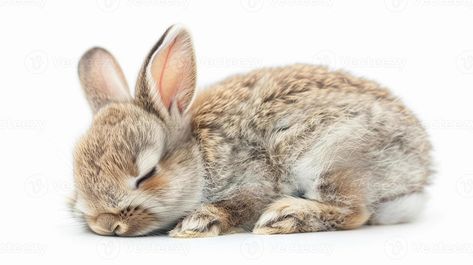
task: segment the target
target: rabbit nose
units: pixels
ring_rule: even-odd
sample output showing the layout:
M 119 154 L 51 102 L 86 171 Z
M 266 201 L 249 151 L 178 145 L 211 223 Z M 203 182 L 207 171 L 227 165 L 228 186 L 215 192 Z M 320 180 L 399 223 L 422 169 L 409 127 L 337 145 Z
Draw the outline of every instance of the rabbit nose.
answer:
M 120 220 L 119 216 L 112 214 L 108 213 L 104 213 L 98 215 L 94 226 L 91 226 L 92 230 L 97 233 L 101 235 L 114 235 L 118 236 L 122 235 L 126 233 L 128 229 L 128 227 L 125 223 Z

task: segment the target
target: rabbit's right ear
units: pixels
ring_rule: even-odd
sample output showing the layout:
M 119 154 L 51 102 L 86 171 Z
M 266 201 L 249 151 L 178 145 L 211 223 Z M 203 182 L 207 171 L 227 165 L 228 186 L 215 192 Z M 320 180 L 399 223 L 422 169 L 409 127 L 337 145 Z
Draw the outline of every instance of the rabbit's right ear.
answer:
M 103 106 L 111 102 L 126 102 L 132 100 L 126 80 L 120 67 L 113 56 L 109 52 L 102 48 L 92 48 L 85 53 L 80 60 L 78 70 L 80 82 L 90 106 L 94 114 Z
M 153 110 L 165 119 L 176 117 L 179 119 L 189 108 L 193 99 L 195 93 L 196 79 L 196 72 L 195 57 L 191 38 L 189 33 L 186 29 L 179 25 L 174 25 L 167 29 L 167 30 L 158 42 L 152 49 L 148 55 L 142 67 L 136 88 L 136 97 L 137 102 L 146 108 Z

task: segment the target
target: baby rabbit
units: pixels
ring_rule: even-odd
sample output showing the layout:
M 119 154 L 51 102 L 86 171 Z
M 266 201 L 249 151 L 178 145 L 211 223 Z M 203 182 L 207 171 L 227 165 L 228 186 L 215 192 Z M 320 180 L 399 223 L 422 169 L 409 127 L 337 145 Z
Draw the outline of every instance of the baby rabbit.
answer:
M 214 236 L 248 228 L 258 234 L 274 234 L 353 229 L 366 224 L 392 224 L 410 221 L 420 212 L 425 202 L 424 188 L 429 182 L 431 172 L 430 145 L 426 132 L 413 114 L 390 92 L 376 83 L 322 67 L 301 64 L 284 67 L 258 69 L 247 74 L 230 77 L 196 95 L 196 65 L 190 34 L 181 26 L 172 26 L 164 34 L 146 58 L 139 74 L 133 98 L 130 93 L 122 71 L 113 56 L 102 48 L 92 48 L 84 54 L 79 64 L 79 78 L 94 116 L 92 125 L 78 142 L 74 154 L 74 176 L 75 188 L 72 209 L 82 217 L 93 232 L 102 235 L 133 236 L 154 234 L 160 231 L 168 231 L 171 237 L 199 237 Z

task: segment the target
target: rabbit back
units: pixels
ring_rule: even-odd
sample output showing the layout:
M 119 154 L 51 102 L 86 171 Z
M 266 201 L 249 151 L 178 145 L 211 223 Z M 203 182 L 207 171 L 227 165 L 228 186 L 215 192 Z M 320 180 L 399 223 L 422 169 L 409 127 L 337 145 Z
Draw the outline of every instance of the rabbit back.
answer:
M 330 189 L 332 182 L 341 181 L 327 177 L 332 172 L 342 171 L 351 173 L 344 175 L 343 181 L 351 183 L 360 198 L 373 207 L 385 200 L 413 192 L 421 191 L 428 182 L 431 174 L 430 147 L 425 130 L 410 110 L 405 107 L 400 100 L 375 82 L 355 77 L 343 72 L 331 71 L 323 67 L 307 65 L 293 65 L 286 67 L 260 69 L 247 74 L 234 76 L 208 88 L 196 98 L 192 111 L 192 131 L 200 146 L 208 177 L 204 193 L 210 201 L 237 196 L 240 190 L 251 191 L 270 200 L 281 195 L 295 195 L 318 200 L 339 199 L 337 191 Z

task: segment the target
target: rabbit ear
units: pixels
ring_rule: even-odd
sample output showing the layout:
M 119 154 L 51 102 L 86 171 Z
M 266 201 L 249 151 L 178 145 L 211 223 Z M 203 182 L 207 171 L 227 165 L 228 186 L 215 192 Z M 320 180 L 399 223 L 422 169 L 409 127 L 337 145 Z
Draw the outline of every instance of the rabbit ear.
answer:
M 152 108 L 167 118 L 174 113 L 181 114 L 187 110 L 193 98 L 196 84 L 196 73 L 195 58 L 190 35 L 185 29 L 178 25 L 174 25 L 169 28 L 150 52 L 143 65 L 137 85 L 136 90 L 136 100 L 147 108 Z
M 122 102 L 131 101 L 131 97 L 128 86 L 123 73 L 120 67 L 113 56 L 107 51 L 105 49 L 96 47 L 89 50 L 84 54 L 80 60 L 78 68 L 79 78 L 89 104 L 94 114 L 103 106 L 111 102 Z

